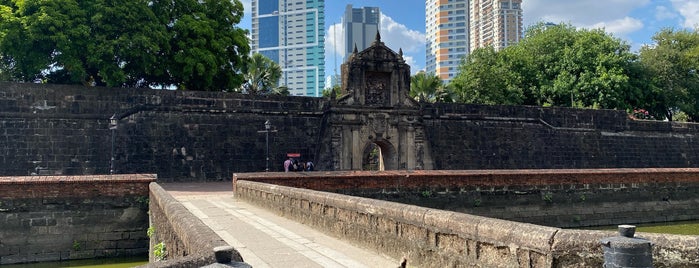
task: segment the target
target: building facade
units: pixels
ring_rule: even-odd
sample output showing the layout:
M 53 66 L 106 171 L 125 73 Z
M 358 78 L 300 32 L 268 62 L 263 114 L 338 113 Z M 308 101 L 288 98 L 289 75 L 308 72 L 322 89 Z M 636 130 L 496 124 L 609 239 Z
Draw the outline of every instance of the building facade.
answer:
M 371 7 L 353 8 L 352 5 L 347 5 L 345 11 L 342 24 L 343 26 L 345 51 L 343 58 L 343 62 L 347 60 L 347 57 L 352 53 L 355 44 L 359 52 L 371 46 L 380 27 L 380 11 L 378 7 Z
M 469 0 L 426 0 L 425 10 L 426 14 L 426 72 L 436 74 L 447 84 L 458 72 L 458 67 L 462 58 L 469 54 Z
M 522 6 L 521 8 L 522 0 L 470 0 L 470 27 L 469 31 L 470 35 L 470 51 L 484 47 L 491 46 L 497 50 L 501 49 L 519 42 L 522 37 L 523 29 L 522 21 L 523 19 Z
M 282 76 L 278 85 L 288 87 L 290 94 L 297 96 L 320 96 L 324 86 L 325 68 L 324 36 L 325 36 L 324 0 L 289 1 L 285 0 L 252 0 L 252 11 L 251 52 L 256 53 L 261 53 L 279 64 L 282 70 Z

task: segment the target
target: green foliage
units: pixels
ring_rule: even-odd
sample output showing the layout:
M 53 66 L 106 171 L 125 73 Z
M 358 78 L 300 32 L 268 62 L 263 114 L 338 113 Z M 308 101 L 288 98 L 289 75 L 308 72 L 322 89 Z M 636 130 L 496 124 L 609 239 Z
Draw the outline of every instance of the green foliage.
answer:
M 641 63 L 650 78 L 648 82 L 649 91 L 654 100 L 648 104 L 648 109 L 659 118 L 671 120 L 675 119 L 674 113 L 682 112 L 681 120 L 695 121 L 699 120 L 699 28 L 693 31 L 683 30 L 664 29 L 654 35 L 654 44 L 642 48 L 640 54 Z
M 0 3 L 0 79 L 14 81 L 38 81 L 53 83 L 124 87 L 175 86 L 181 89 L 206 90 L 230 90 L 242 84 L 242 75 L 236 73 L 243 65 L 243 56 L 249 51 L 245 30 L 235 27 L 244 13 L 242 5 L 238 0 L 232 1 L 223 0 L 203 1 L 187 0 L 159 1 L 128 0 L 119 2 L 104 0 L 85 1 L 75 0 L 35 1 L 5 0 Z
M 244 92 L 250 94 L 262 94 L 271 93 L 273 88 L 276 86 L 282 74 L 280 66 L 275 62 L 259 53 L 255 53 L 248 61 L 244 69 L 244 78 L 246 82 L 243 87 Z M 287 90 L 287 96 L 288 94 L 288 88 Z
M 480 207 L 482 204 L 482 200 L 480 199 L 475 199 L 473 203 L 473 206 L 476 207 Z
M 77 241 L 73 241 L 72 248 L 75 251 L 80 251 L 82 247 L 81 248 L 81 244 Z
M 147 230 L 147 236 L 150 238 L 152 238 L 153 235 L 155 235 L 155 227 L 153 226 L 149 226 L 149 228 Z
M 156 261 L 161 261 L 166 259 L 167 255 L 167 251 L 164 242 L 159 242 L 161 243 L 156 244 L 153 249 L 153 256 L 155 257 Z
M 433 74 L 428 74 L 421 71 L 411 77 L 411 85 L 409 95 L 413 98 L 418 101 L 430 102 L 433 103 L 438 101 L 442 102 L 450 99 L 447 91 L 446 93 L 443 81 L 437 75 Z
M 508 84 L 513 78 L 514 73 L 508 68 L 505 55 L 497 53 L 492 47 L 486 47 L 472 52 L 465 60 L 460 67 L 460 72 L 458 76 L 453 79 L 450 85 L 453 91 L 454 99 L 459 102 L 483 104 L 521 104 L 523 95 L 520 89 L 515 87 L 510 87 Z
M 542 198 L 542 200 L 549 204 L 553 202 L 553 194 L 550 192 L 545 192 L 547 193 L 543 193 Z
M 629 109 L 629 103 L 637 103 L 636 90 L 631 88 L 630 79 L 632 75 L 631 64 L 637 59 L 629 50 L 629 46 L 620 40 L 607 34 L 602 30 L 580 30 L 568 25 L 551 25 L 538 24 L 529 29 L 527 35 L 519 44 L 497 51 L 492 48 L 481 48 L 472 52 L 460 66 L 460 72 L 450 85 L 459 102 L 491 104 L 510 104 L 621 109 Z
M 327 88 L 322 91 L 322 96 L 327 98 L 331 97 L 333 93 L 334 93 L 336 97 L 341 95 L 341 89 L 340 85 L 336 85 L 331 88 Z
M 432 192 L 429 190 L 425 190 L 421 192 L 421 196 L 424 197 L 428 197 L 432 196 Z

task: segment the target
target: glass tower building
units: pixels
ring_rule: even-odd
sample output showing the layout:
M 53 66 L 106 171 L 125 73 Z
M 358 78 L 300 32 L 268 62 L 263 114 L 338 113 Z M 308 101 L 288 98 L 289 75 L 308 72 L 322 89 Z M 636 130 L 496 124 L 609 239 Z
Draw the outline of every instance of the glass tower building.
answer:
M 347 58 L 352 52 L 356 44 L 358 51 L 361 51 L 369 47 L 375 39 L 380 26 L 380 11 L 378 7 L 371 7 L 353 8 L 352 5 L 347 5 L 345 11 L 343 19 L 343 26 L 345 37 L 345 51 L 343 61 L 346 61 Z
M 252 14 L 251 49 L 253 53 L 261 53 L 279 64 L 282 70 L 282 76 L 278 85 L 288 87 L 290 95 L 301 96 L 320 96 L 324 86 L 325 72 L 324 31 L 324 0 L 252 0 Z

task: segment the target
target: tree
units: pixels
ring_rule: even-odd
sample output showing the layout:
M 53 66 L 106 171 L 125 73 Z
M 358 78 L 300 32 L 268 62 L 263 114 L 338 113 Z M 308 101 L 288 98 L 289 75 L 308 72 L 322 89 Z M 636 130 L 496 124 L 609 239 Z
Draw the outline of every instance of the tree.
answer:
M 504 63 L 502 55 L 498 53 L 491 47 L 477 49 L 470 54 L 460 66 L 459 73 L 452 81 L 450 85 L 456 100 L 459 102 L 485 104 L 521 104 L 522 97 L 522 93 L 518 88 L 509 87 L 508 78 L 512 73 Z
M 244 91 L 249 94 L 263 94 L 270 93 L 277 84 L 281 76 L 281 68 L 277 63 L 259 53 L 255 53 L 248 61 L 244 69 L 244 75 L 245 83 L 243 87 Z
M 2 77 L 15 81 L 41 81 L 52 83 L 134 87 L 161 86 L 175 86 L 181 89 L 204 90 L 230 90 L 242 84 L 242 76 L 236 73 L 242 66 L 242 56 L 249 52 L 245 31 L 234 26 L 240 22 L 243 10 L 240 1 L 215 0 L 207 1 L 183 0 L 161 1 L 129 0 L 125 1 L 99 0 L 88 1 L 83 0 L 29 1 L 5 0 L 0 2 L 0 53 Z
M 444 87 L 443 82 L 440 77 L 434 74 L 428 74 L 423 71 L 421 71 L 411 77 L 411 82 L 409 95 L 416 100 L 419 101 L 433 102 L 442 101 L 449 99 L 448 93 L 446 92 Z
M 327 97 L 325 98 L 331 97 L 333 93 L 334 93 L 336 97 L 341 95 L 341 86 L 339 85 L 335 85 L 331 88 L 327 88 L 322 91 L 322 97 Z
M 472 52 L 460 66 L 460 72 L 450 85 L 458 96 L 460 101 L 467 102 L 491 104 L 513 104 L 621 109 L 629 109 L 629 103 L 637 102 L 638 96 L 629 79 L 632 74 L 631 66 L 636 59 L 624 42 L 607 34 L 602 30 L 580 30 L 568 25 L 549 25 L 539 24 L 528 29 L 527 34 L 519 44 L 497 51 L 490 48 L 482 48 Z
M 699 120 L 699 71 L 699 28 L 693 31 L 683 30 L 664 29 L 654 35 L 653 39 L 655 44 L 642 47 L 640 54 L 642 64 L 651 77 L 649 87 L 656 101 L 650 106 L 650 110 L 660 114 L 668 120 L 672 120 L 677 112 L 683 112 L 689 121 L 695 121 Z

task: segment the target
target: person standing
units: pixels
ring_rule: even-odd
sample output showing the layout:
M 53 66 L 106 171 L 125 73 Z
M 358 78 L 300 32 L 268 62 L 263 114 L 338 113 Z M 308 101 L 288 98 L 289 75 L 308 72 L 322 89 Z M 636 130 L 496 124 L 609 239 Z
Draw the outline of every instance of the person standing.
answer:
M 287 161 L 286 159 L 283 164 L 285 172 L 289 172 L 290 167 L 292 163 L 291 157 L 289 157 L 288 159 L 287 157 Z

